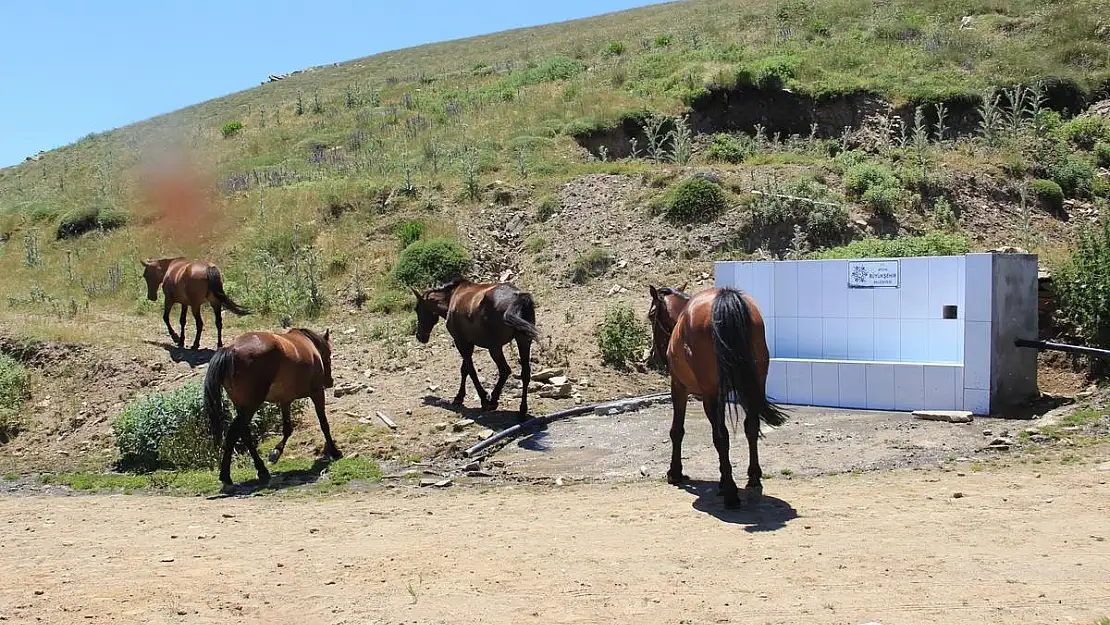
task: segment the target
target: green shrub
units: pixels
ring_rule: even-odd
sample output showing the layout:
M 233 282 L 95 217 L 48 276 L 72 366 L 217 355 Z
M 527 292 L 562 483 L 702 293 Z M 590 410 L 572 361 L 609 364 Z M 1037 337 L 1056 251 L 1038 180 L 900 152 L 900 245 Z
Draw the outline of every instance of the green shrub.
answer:
M 148 472 L 160 469 L 179 469 L 212 467 L 217 458 L 217 450 L 213 447 L 208 424 L 208 418 L 203 408 L 202 382 L 194 382 L 174 390 L 142 396 L 128 404 L 112 424 L 113 435 L 119 455 L 120 469 L 139 472 Z M 252 433 L 258 443 L 268 435 L 281 431 L 281 410 L 276 404 L 265 403 L 252 419 Z M 229 419 L 234 413 L 234 409 L 225 396 L 225 406 Z M 303 411 L 303 402 L 299 401 L 293 404 L 294 415 Z
M 224 138 L 229 138 L 239 133 L 243 129 L 243 124 L 238 121 L 227 122 L 221 129 L 221 132 Z
M 932 207 L 934 223 L 937 228 L 944 230 L 950 230 L 955 229 L 957 222 L 956 215 L 949 201 L 943 197 L 939 197 L 934 203 Z
M 1078 245 L 1069 258 L 1053 273 L 1053 285 L 1059 298 L 1060 308 L 1078 327 L 1081 333 L 1099 347 L 1105 348 L 1110 347 L 1110 224 L 1105 217 L 1098 224 L 1085 227 L 1080 233 Z
M 552 195 L 548 195 L 541 200 L 536 210 L 536 218 L 540 223 L 545 222 L 551 218 L 556 213 L 560 206 L 559 199 Z
M 880 185 L 869 187 L 863 194 L 861 201 L 877 214 L 892 216 L 908 201 L 908 193 L 900 187 Z
M 741 163 L 753 154 L 753 150 L 747 145 L 739 139 L 731 135 L 724 133 L 719 133 L 714 136 L 713 141 L 708 151 L 708 158 L 713 161 L 737 164 Z
M 625 43 L 621 41 L 611 41 L 603 48 L 602 52 L 604 56 L 619 56 L 625 53 L 627 47 Z
M 571 268 L 570 280 L 576 284 L 584 284 L 590 279 L 602 275 L 615 262 L 611 252 L 602 248 L 594 248 L 581 255 L 576 259 Z
M 1092 150 L 1099 141 L 1110 141 L 1110 119 L 1095 115 L 1089 116 L 1084 115 L 1069 120 L 1060 125 L 1056 132 L 1058 136 L 1078 147 L 1087 150 Z
M 424 288 L 456 278 L 463 277 L 470 266 L 470 258 L 466 250 L 456 241 L 442 237 L 416 241 L 403 250 L 392 274 L 395 281 L 403 285 L 418 288 Z
M 108 231 L 125 226 L 128 222 L 128 214 L 109 207 L 92 207 L 84 209 L 73 210 L 63 215 L 58 223 L 55 235 L 57 240 L 74 238 L 95 230 Z
M 841 205 L 818 204 L 813 206 L 806 216 L 805 227 L 809 240 L 814 244 L 820 246 L 827 245 L 833 242 L 840 242 L 844 241 L 849 230 L 849 214 Z
M 1058 212 L 1063 209 L 1064 198 L 1064 194 L 1059 184 L 1051 180 L 1041 179 L 1033 180 L 1032 187 L 1033 193 L 1040 202 L 1046 207 Z
M 623 369 L 640 359 L 642 351 L 648 344 L 648 331 L 645 325 L 639 321 L 633 309 L 627 305 L 618 305 L 607 310 L 604 318 L 597 331 L 598 346 L 602 356 L 602 364 Z
M 789 80 L 795 77 L 800 61 L 798 57 L 791 55 L 778 55 L 761 59 L 749 67 L 743 74 L 742 79 L 751 82 L 764 89 L 774 89 L 784 87 Z
M 656 36 L 652 43 L 653 47 L 658 48 L 664 48 L 669 46 L 672 42 L 672 36 L 664 34 Z
M 1094 151 L 1098 166 L 1104 168 L 1110 168 L 1110 142 L 1101 142 L 1096 145 Z
M 6 443 L 22 430 L 23 419 L 20 411 L 23 405 L 30 397 L 30 380 L 28 372 L 22 363 L 6 354 L 0 354 L 0 443 Z
M 857 198 L 862 198 L 868 190 L 874 187 L 899 187 L 899 182 L 893 171 L 884 165 L 863 161 L 847 165 L 844 174 L 844 185 L 850 197 Z M 839 156 L 837 160 L 847 164 L 856 158 L 847 156 L 852 152 L 848 152 Z
M 671 193 L 665 207 L 666 215 L 670 220 L 680 222 L 707 222 L 724 210 L 727 204 L 727 197 L 723 188 L 715 182 L 701 178 L 693 178 L 684 181 L 675 186 Z
M 1069 154 L 1062 163 L 1055 167 L 1051 173 L 1051 177 L 1061 188 L 1065 196 L 1073 198 L 1091 196 L 1093 181 L 1096 171 L 1094 163 L 1085 158 Z
M 536 254 L 546 249 L 548 242 L 545 238 L 538 236 L 533 236 L 526 240 L 524 246 L 526 251 L 532 254 Z
M 961 235 L 938 232 L 932 232 L 922 236 L 907 236 L 888 239 L 863 239 L 844 246 L 828 249 L 816 254 L 816 258 L 827 259 L 878 258 L 961 255 L 967 254 L 970 249 L 970 244 L 967 238 Z
M 413 243 L 424 237 L 426 227 L 423 221 L 417 220 L 411 220 L 403 223 L 398 229 L 398 236 L 400 243 L 402 249 L 406 248 Z

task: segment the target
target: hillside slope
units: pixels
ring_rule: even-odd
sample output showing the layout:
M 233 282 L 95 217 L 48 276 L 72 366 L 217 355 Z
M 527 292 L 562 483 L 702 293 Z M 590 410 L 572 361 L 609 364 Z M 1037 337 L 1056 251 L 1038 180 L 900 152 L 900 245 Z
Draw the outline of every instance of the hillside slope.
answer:
M 411 339 L 410 296 L 393 272 L 403 248 L 415 239 L 465 247 L 473 277 L 510 279 L 535 292 L 547 341 L 536 358 L 590 377 L 582 396 L 601 398 L 663 383 L 649 373 L 626 375 L 601 366 L 593 331 L 611 305 L 628 304 L 642 317 L 647 284 L 706 286 L 716 257 L 952 253 L 1014 244 L 1058 259 L 1080 226 L 1096 216 L 1109 191 L 1110 121 L 1086 108 L 1106 96 L 1110 69 L 1110 1 L 865 2 L 858 0 L 692 0 L 582 20 L 397 51 L 304 72 L 74 143 L 0 172 L 0 316 L 5 334 L 97 344 L 100 360 L 133 353 L 132 379 L 118 388 L 72 365 L 56 377 L 43 368 L 30 404 L 53 406 L 31 414 L 20 448 L 62 440 L 67 427 L 95 428 L 88 436 L 106 442 L 105 419 L 72 420 L 71 410 L 43 397 L 96 394 L 96 410 L 110 412 L 142 390 L 180 382 L 137 372 L 163 356 L 160 305 L 146 301 L 138 258 L 184 254 L 212 259 L 223 268 L 229 294 L 260 314 L 228 320 L 229 332 L 295 324 L 347 328 L 343 380 L 382 376 L 395 397 L 367 399 L 397 411 L 412 408 L 426 391 L 411 379 L 451 385 L 458 366 L 449 343 L 419 349 Z M 415 411 L 425 426 L 443 417 Z M 425 262 L 433 273 L 442 258 Z

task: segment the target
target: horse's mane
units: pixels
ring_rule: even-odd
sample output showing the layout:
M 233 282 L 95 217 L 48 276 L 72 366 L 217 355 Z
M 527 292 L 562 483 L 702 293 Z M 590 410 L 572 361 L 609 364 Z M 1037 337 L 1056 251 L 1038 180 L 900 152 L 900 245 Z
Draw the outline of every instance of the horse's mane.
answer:
M 301 328 L 292 328 L 291 331 L 296 331 L 302 334 L 312 342 L 316 346 L 318 350 L 322 350 L 328 347 L 328 341 L 321 335 L 315 331 L 307 328 Z
M 673 295 L 678 296 L 685 300 L 689 300 L 690 296 L 683 292 L 673 288 L 669 287 L 663 287 L 657 290 L 659 295 L 666 296 Z
M 462 284 L 467 281 L 465 278 L 457 277 L 431 290 L 433 291 L 440 292 L 452 291 Z

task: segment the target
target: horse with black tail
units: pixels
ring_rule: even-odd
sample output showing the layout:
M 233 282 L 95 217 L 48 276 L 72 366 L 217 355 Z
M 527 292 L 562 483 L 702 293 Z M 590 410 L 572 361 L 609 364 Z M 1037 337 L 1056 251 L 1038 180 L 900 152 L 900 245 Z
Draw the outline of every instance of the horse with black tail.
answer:
M 729 432 L 726 426 L 727 415 L 735 426 L 739 419 L 738 403 L 744 412 L 743 425 L 749 448 L 748 482 L 745 488 L 748 502 L 755 503 L 762 494 L 762 470 L 759 464 L 758 443 L 761 422 L 777 427 L 785 423 L 786 414 L 766 397 L 765 387 L 770 360 L 766 341 L 764 321 L 754 301 L 746 294 L 731 288 L 709 289 L 690 296 L 679 290 L 650 286 L 652 300 L 649 314 L 655 353 L 666 354 L 666 364 L 671 377 L 673 420 L 670 432 L 672 455 L 667 477 L 671 484 L 680 484 L 689 478 L 682 473 L 681 451 L 687 402 L 690 395 L 700 395 L 705 413 L 711 424 L 713 441 L 720 461 L 720 492 L 727 507 L 738 507 L 741 503 L 729 456 Z
M 330 331 L 320 334 L 304 328 L 294 328 L 282 334 L 254 332 L 241 335 L 229 347 L 220 349 L 210 361 L 204 384 L 204 405 L 210 421 L 210 430 L 214 446 L 219 448 L 222 438 L 223 450 L 219 476 L 225 490 L 233 489 L 230 470 L 232 456 L 236 443 L 242 443 L 250 453 L 260 481 L 265 484 L 271 477 L 257 450 L 257 444 L 250 430 L 251 419 L 265 401 L 277 403 L 281 409 L 283 426 L 282 439 L 270 454 L 269 461 L 275 464 L 280 457 L 293 431 L 290 406 L 294 400 L 307 397 L 313 402 L 325 441 L 324 454 L 333 459 L 343 457 L 332 439 L 325 412 L 325 389 L 332 387 Z M 224 435 L 224 425 L 227 420 L 223 403 L 222 391 L 226 391 L 236 410 L 236 414 Z
M 192 350 L 198 350 L 203 324 L 200 310 L 203 303 L 209 303 L 213 309 L 217 332 L 217 347 L 223 347 L 222 336 L 223 325 L 222 310 L 226 309 L 240 316 L 250 314 L 248 310 L 231 300 L 225 292 L 220 271 L 215 265 L 206 261 L 191 261 L 183 257 L 142 260 L 149 301 L 156 301 L 158 287 L 162 289 L 164 296 L 163 319 L 171 338 L 179 348 L 184 347 L 187 312 L 191 309 L 194 317 L 196 328 Z M 176 333 L 170 322 L 170 314 L 176 304 L 181 304 L 180 325 L 180 334 Z
M 417 318 L 416 338 L 423 344 L 429 341 L 431 331 L 441 318 L 445 319 L 447 328 L 462 358 L 460 387 L 452 403 L 462 407 L 466 391 L 466 380 L 469 375 L 479 396 L 483 410 L 496 410 L 503 388 L 512 372 L 503 354 L 503 346 L 515 340 L 518 349 L 523 387 L 518 419 L 524 422 L 528 417 L 528 388 L 531 378 L 530 345 L 539 338 L 536 322 L 534 301 L 531 294 L 508 283 L 480 284 L 460 279 L 422 293 L 414 289 Z M 472 358 L 475 347 L 482 347 L 488 350 L 498 369 L 499 376 L 491 394 L 487 395 L 480 383 Z

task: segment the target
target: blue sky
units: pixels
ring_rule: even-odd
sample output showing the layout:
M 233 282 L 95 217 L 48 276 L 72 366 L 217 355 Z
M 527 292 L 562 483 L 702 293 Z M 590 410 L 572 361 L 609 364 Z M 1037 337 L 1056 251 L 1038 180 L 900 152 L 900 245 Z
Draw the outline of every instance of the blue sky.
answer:
M 66 145 L 89 133 L 108 130 L 259 84 L 266 76 L 322 64 L 345 61 L 388 50 L 655 4 L 660 0 L 494 0 L 246 1 L 184 0 L 87 2 L 83 0 L 36 0 L 32 2 L 5 2 L 0 22 L 0 167 L 17 163 L 33 153 Z

